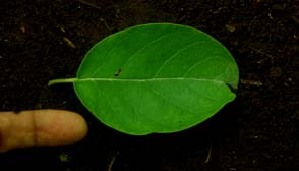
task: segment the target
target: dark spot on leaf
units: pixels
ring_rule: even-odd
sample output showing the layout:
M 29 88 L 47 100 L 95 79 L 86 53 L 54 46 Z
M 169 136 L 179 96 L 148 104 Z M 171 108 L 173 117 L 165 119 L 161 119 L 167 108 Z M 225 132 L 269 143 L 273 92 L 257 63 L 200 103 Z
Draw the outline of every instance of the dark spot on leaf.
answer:
M 120 68 L 115 72 L 114 76 L 116 77 L 120 76 L 121 71 L 122 73 L 122 68 Z

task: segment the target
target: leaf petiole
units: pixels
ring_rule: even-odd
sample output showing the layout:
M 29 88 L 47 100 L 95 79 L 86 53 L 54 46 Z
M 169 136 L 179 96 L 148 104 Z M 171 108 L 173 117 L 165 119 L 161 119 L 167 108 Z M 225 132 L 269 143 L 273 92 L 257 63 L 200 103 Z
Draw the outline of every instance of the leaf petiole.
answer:
M 78 79 L 79 78 L 62 78 L 60 79 L 55 79 L 51 80 L 48 82 L 48 86 L 50 86 L 54 84 L 61 83 L 72 83 Z

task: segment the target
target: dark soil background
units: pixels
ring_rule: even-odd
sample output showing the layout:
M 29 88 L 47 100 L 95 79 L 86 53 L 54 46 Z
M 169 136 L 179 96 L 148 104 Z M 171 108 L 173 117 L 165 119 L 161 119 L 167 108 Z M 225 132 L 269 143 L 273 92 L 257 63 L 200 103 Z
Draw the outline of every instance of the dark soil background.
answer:
M 89 132 L 86 138 L 74 145 L 63 147 L 18 150 L 0 155 L 0 171 L 29 170 L 84 171 L 194 171 L 213 170 L 236 171 L 294 171 L 299 169 L 299 94 L 298 86 L 299 64 L 299 2 L 294 0 L 191 0 L 88 0 L 10 0 L 1 0 L 0 6 L 0 106 L 2 111 L 38 109 L 63 109 L 78 112 L 88 121 Z M 73 77 L 84 55 L 93 45 L 107 36 L 133 25 L 150 22 L 174 22 L 193 26 L 211 35 L 220 41 L 231 51 L 239 66 L 240 72 L 240 81 L 237 99 L 212 118 L 199 125 L 185 131 L 171 134 L 156 134 L 144 136 L 131 136 L 120 133 L 103 125 L 81 105 L 72 89 L 72 84 L 64 84 L 48 87 L 47 82 L 51 79 L 65 77 Z

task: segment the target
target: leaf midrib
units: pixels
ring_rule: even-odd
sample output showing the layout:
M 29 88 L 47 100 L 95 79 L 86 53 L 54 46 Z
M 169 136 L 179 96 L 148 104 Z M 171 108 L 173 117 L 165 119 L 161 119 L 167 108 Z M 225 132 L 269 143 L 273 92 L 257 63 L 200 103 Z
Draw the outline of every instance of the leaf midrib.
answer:
M 154 78 L 147 78 L 143 79 L 131 78 L 74 78 L 73 82 L 74 81 L 117 81 L 134 82 L 138 82 L 155 81 L 161 81 L 178 80 L 187 80 L 204 81 L 211 81 L 213 82 L 226 83 L 222 80 L 215 79 L 203 78 L 197 78 L 179 77 L 162 78 L 158 78 L 156 77 Z
M 161 78 L 154 77 L 154 78 L 137 79 L 135 78 L 66 78 L 50 80 L 48 83 L 49 86 L 58 83 L 68 83 L 90 81 L 104 81 L 127 82 L 145 82 L 162 81 L 179 80 L 186 81 L 184 80 L 202 81 L 212 82 L 222 84 L 226 84 L 226 82 L 222 80 L 205 78 L 193 78 L 179 77 Z

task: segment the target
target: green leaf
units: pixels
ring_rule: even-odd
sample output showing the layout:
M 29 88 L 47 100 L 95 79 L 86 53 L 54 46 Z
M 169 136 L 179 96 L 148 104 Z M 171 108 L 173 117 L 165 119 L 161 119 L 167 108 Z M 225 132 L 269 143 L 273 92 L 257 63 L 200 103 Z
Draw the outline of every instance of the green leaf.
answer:
M 77 72 L 77 78 L 54 80 L 49 83 L 64 82 L 73 82 L 75 91 L 84 106 L 106 125 L 125 133 L 137 135 L 142 135 L 150 133 L 164 133 L 180 131 L 202 122 L 216 113 L 225 105 L 235 99 L 235 95 L 230 88 L 236 89 L 238 84 L 238 69 L 235 61 L 227 49 L 212 37 L 192 27 L 168 23 L 153 23 L 134 26 L 108 37 L 97 44 L 87 53 Z

